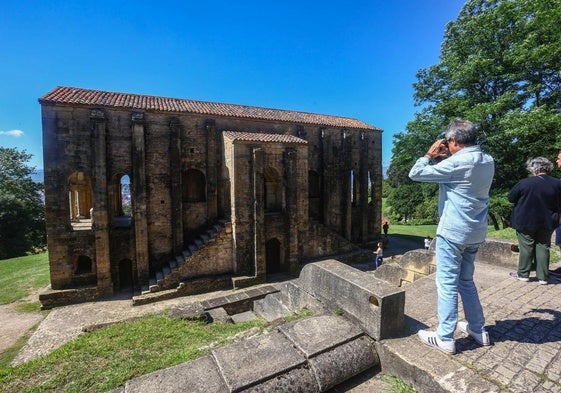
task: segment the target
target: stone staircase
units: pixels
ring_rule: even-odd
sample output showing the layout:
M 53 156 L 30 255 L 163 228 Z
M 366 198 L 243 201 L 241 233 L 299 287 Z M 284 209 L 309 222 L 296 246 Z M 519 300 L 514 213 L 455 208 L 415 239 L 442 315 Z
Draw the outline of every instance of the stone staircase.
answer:
M 199 235 L 182 251 L 180 255 L 177 255 L 166 263 L 150 277 L 148 285 L 144 285 L 141 289 L 141 296 L 143 296 L 172 289 L 177 290 L 185 287 L 185 285 L 191 281 L 196 281 L 200 279 L 196 272 L 190 271 L 190 261 L 204 248 L 212 246 L 218 236 L 229 236 L 226 229 L 231 227 L 231 223 L 224 220 L 219 220 Z

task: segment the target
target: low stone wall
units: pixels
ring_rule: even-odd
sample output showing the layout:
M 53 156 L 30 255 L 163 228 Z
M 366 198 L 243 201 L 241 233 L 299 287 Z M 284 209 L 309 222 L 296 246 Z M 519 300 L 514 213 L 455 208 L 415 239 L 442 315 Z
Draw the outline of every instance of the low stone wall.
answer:
M 414 282 L 418 279 L 433 273 L 436 271 L 436 265 L 435 242 L 433 241 L 429 250 L 420 249 L 407 252 L 400 258 L 395 260 L 391 260 L 381 266 L 375 271 L 374 275 L 383 280 L 399 286 Z M 507 267 L 516 267 L 518 263 L 518 247 L 517 243 L 505 240 L 489 238 L 479 248 L 476 258 L 476 262 L 490 264 Z
M 403 328 L 404 320 L 404 314 L 405 294 L 403 290 L 382 280 L 373 277 L 335 260 L 328 260 L 309 264 L 303 268 L 299 278 L 293 282 L 302 293 L 297 295 L 293 294 L 287 304 L 289 309 L 296 310 L 313 305 L 309 301 L 319 302 L 328 310 L 341 313 L 357 324 L 371 337 L 377 340 L 393 336 Z M 284 288 L 280 288 L 282 294 Z M 290 297 L 285 295 L 285 299 Z

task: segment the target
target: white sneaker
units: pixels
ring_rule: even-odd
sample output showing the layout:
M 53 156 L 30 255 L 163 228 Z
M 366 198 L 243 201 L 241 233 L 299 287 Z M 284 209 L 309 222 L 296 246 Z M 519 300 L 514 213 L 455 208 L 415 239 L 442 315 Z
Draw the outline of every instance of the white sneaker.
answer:
M 419 330 L 418 335 L 421 341 L 430 346 L 436 347 L 438 349 L 448 354 L 456 354 L 455 342 L 454 340 L 446 341 L 439 339 L 436 332 L 425 330 Z
M 490 340 L 488 332 L 484 330 L 482 333 L 477 333 L 470 330 L 469 327 L 468 322 L 464 321 L 460 321 L 457 325 L 459 329 L 470 336 L 481 345 L 484 346 L 489 346 L 490 344 Z
M 539 280 L 539 285 L 547 285 L 548 283 L 548 281 L 546 280 Z

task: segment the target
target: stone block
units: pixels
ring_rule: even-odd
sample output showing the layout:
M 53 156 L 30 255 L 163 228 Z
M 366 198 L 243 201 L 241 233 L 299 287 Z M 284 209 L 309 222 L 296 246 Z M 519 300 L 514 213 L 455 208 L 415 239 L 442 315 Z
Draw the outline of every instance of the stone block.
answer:
M 517 267 L 518 263 L 518 255 L 519 255 L 517 242 L 510 241 L 499 239 L 493 239 L 489 238 L 480 246 L 476 256 L 476 262 L 480 262 L 502 266 L 509 267 Z
M 262 299 L 256 300 L 253 304 L 253 310 L 255 313 L 269 322 L 282 318 L 291 314 L 291 311 L 281 302 L 279 293 L 274 293 L 276 294 L 271 294 Z
M 216 365 L 210 355 L 193 361 L 157 371 L 128 381 L 125 386 L 124 393 L 150 393 L 155 392 L 178 393 L 188 391 L 192 393 L 228 393 L 229 391 L 224 382 Z
M 258 316 L 252 311 L 245 311 L 245 312 L 237 314 L 232 315 L 231 318 L 234 324 L 235 323 L 241 323 L 245 322 L 252 321 L 258 318 Z
M 210 310 L 208 310 L 208 314 L 210 317 L 211 322 L 231 323 L 232 321 L 231 317 L 228 314 L 224 308 L 220 307 L 219 308 L 215 308 Z
M 302 353 L 295 349 L 284 335 L 279 332 L 263 335 L 224 347 L 215 349 L 212 354 L 225 381 L 229 391 L 238 391 L 268 380 L 298 367 L 303 366 L 306 360 Z
M 369 336 L 363 336 L 339 346 L 338 346 L 327 352 L 322 353 L 310 359 L 309 362 L 312 370 L 318 382 L 320 390 L 318 391 L 324 392 L 333 387 L 363 372 L 380 364 L 374 345 L 374 341 Z
M 300 275 L 298 284 L 300 288 L 318 299 L 330 310 L 342 310 L 344 315 L 360 325 L 368 335 L 377 340 L 396 335 L 404 328 L 404 317 L 405 291 L 384 281 L 334 260 L 326 260 L 305 265 Z
M 302 290 L 298 286 L 298 280 L 294 280 L 283 285 L 280 290 L 282 303 L 289 309 L 294 312 L 297 312 L 305 308 L 312 310 L 316 315 L 321 314 L 326 312 L 326 310 L 322 303 L 307 292 Z
M 311 370 L 307 367 L 302 366 L 263 382 L 257 385 L 241 391 L 247 393 L 260 393 L 283 392 L 318 392 L 320 391 L 317 380 Z
M 279 330 L 287 336 L 290 341 L 309 358 L 364 335 L 361 329 L 344 318 L 333 315 L 322 315 L 324 316 L 311 317 L 294 321 L 290 323 L 280 326 Z
M 209 321 L 209 317 L 208 313 L 206 313 L 204 308 L 200 302 L 190 303 L 177 305 L 171 308 L 169 315 L 170 318 L 177 318 L 187 320 L 200 320 Z

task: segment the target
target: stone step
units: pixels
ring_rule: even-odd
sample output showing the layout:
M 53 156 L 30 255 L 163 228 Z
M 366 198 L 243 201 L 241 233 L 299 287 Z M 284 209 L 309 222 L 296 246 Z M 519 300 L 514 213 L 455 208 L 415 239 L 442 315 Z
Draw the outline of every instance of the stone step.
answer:
M 265 319 L 266 321 L 271 322 L 280 318 L 283 318 L 287 316 L 292 314 L 290 310 L 282 304 L 280 292 L 268 295 L 262 299 L 254 301 L 253 306 L 253 310 L 255 314 Z

